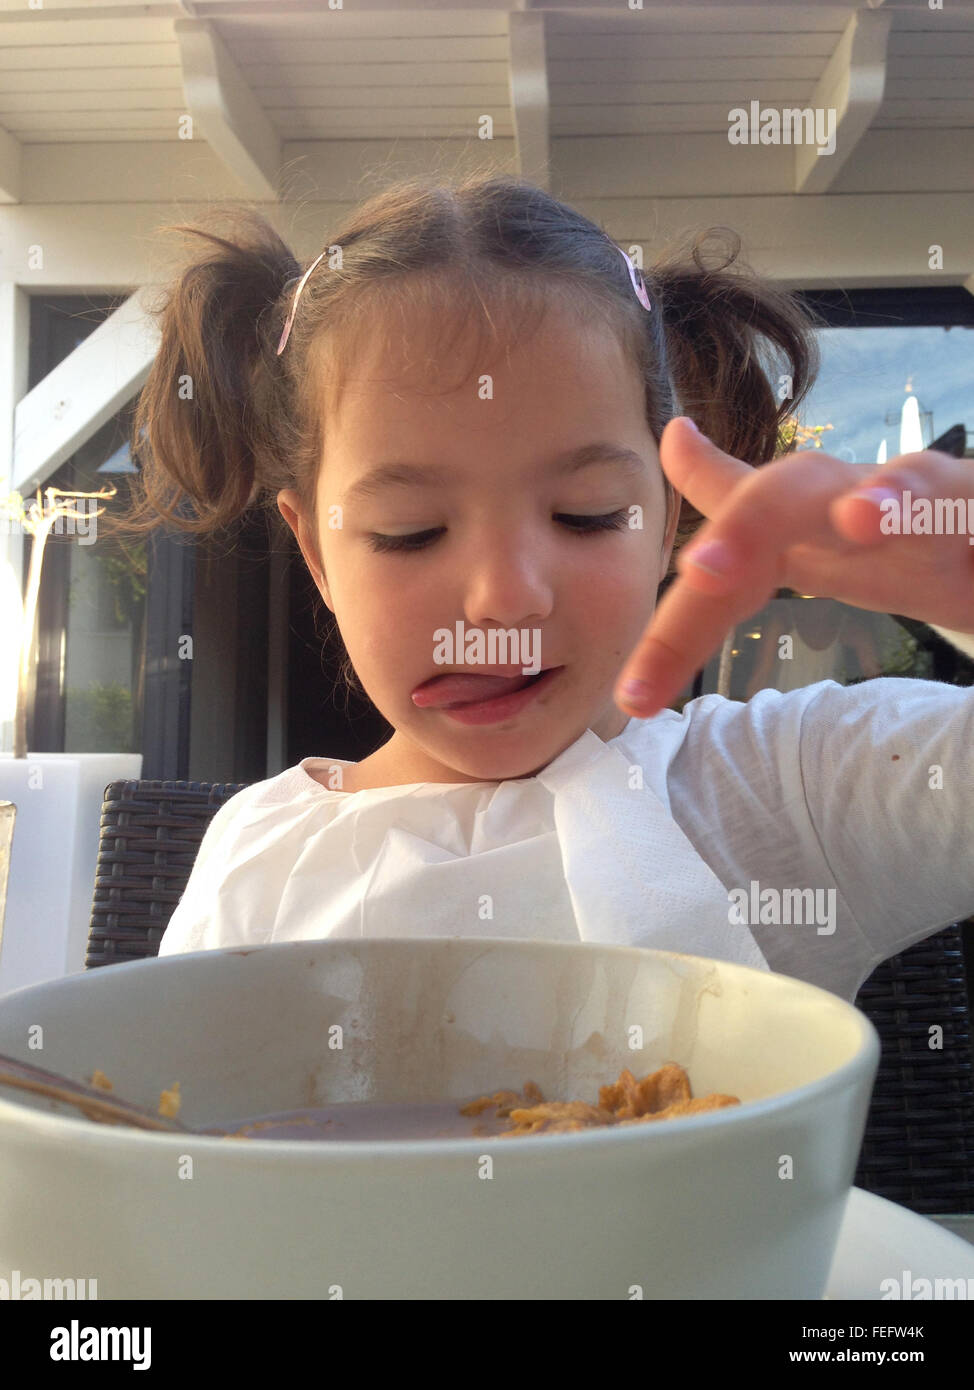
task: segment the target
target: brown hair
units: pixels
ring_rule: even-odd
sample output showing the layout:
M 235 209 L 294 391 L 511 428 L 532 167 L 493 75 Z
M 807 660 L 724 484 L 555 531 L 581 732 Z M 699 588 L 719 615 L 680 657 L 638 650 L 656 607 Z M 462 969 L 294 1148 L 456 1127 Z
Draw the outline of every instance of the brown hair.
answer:
M 361 205 L 327 242 L 329 250 L 304 287 L 286 350 L 278 357 L 277 346 L 303 269 L 268 220 L 250 206 L 216 209 L 197 225 L 165 228 L 196 239 L 185 264 L 157 307 L 162 342 L 135 410 L 131 450 L 141 465 L 131 510 L 107 529 L 139 534 L 163 523 L 200 534 L 221 532 L 256 505 L 266 504 L 277 517 L 276 492 L 293 487 L 313 518 L 317 473 L 329 417 L 361 334 L 393 333 L 392 320 L 455 293 L 457 330 L 492 323 L 488 302 L 531 318 L 554 296 L 585 320 L 596 313 L 611 324 L 644 383 L 647 423 L 657 441 L 672 416 L 688 414 L 720 448 L 759 467 L 778 455 L 782 426 L 813 383 L 819 364 L 814 318 L 794 295 L 757 274 L 740 259 L 741 240 L 730 228 L 716 227 L 674 239 L 643 272 L 653 311 L 646 313 L 633 291 L 627 267 L 608 234 L 581 213 L 523 179 L 476 174 L 447 180 L 422 176 L 397 182 Z M 779 401 L 759 357 L 768 344 L 781 353 L 789 392 Z M 673 556 L 699 525 L 702 517 L 684 498 Z

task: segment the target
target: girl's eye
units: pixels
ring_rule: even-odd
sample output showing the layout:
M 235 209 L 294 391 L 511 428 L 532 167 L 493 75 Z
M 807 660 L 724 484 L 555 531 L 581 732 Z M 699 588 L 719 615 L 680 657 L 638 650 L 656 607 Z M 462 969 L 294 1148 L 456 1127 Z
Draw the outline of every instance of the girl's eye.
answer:
M 371 533 L 367 538 L 373 551 L 382 552 L 416 550 L 423 548 L 433 539 L 442 532 L 444 528 L 440 528 L 429 531 L 398 536 L 375 533 Z
M 600 531 L 624 529 L 628 523 L 628 508 L 606 514 L 583 516 L 573 516 L 557 513 L 555 518 L 576 534 L 582 535 Z M 424 548 L 443 532 L 445 528 L 438 528 L 428 531 L 397 536 L 372 533 L 367 537 L 372 550 L 377 552 L 410 551 Z
M 556 517 L 579 534 L 584 534 L 599 531 L 625 529 L 628 524 L 628 509 L 624 508 L 608 514 L 585 516 L 570 516 L 562 514 Z

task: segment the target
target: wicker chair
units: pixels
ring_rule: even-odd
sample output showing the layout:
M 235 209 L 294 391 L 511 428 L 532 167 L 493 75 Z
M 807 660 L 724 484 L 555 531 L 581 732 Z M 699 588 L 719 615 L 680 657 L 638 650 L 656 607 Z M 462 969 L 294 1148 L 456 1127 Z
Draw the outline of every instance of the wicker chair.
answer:
M 882 1041 L 882 1054 L 854 1184 L 922 1214 L 952 1215 L 974 1212 L 974 1099 L 969 1004 L 960 926 L 954 924 L 883 963 L 862 986 L 855 1002 L 875 1025 Z M 219 807 L 247 784 L 213 784 L 176 781 L 119 781 L 106 787 L 86 968 L 94 968 L 155 956 L 169 919 L 183 891 L 206 827 Z M 930 1025 L 943 1026 L 943 1049 L 928 1047 Z

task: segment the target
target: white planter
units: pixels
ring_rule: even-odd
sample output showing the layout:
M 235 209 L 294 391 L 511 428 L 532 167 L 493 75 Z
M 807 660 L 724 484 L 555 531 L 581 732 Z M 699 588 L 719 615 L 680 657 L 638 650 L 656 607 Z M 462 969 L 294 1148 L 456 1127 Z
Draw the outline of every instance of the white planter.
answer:
M 18 760 L 9 753 L 0 753 L 0 800 L 9 800 L 17 806 L 3 936 L 0 945 L 0 995 L 19 988 L 83 971 L 97 862 L 101 806 L 105 787 L 113 781 L 141 777 L 142 754 L 107 754 L 37 753 Z

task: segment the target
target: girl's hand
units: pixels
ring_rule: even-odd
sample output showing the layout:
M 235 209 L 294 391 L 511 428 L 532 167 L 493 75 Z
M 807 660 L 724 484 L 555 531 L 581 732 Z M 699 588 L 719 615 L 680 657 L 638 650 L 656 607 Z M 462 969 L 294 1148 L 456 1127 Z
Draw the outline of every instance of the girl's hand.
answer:
M 719 450 L 683 416 L 668 422 L 659 442 L 662 468 L 679 493 L 709 519 L 677 558 L 678 576 L 662 600 L 616 683 L 616 703 L 626 713 L 648 718 L 670 703 L 721 645 L 727 633 L 766 604 L 781 587 L 883 613 L 895 613 L 959 632 L 974 632 L 974 463 L 932 450 L 902 455 L 875 469 L 845 462 L 815 449 L 789 454 L 757 469 Z M 943 498 L 961 505 L 940 509 L 957 534 L 887 534 L 889 506 L 879 509 L 884 496 L 896 497 L 895 524 L 903 531 L 918 499 L 930 499 L 934 526 L 938 519 L 934 499 Z M 622 690 L 629 679 L 647 683 L 647 698 L 636 701 Z

